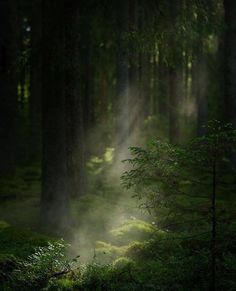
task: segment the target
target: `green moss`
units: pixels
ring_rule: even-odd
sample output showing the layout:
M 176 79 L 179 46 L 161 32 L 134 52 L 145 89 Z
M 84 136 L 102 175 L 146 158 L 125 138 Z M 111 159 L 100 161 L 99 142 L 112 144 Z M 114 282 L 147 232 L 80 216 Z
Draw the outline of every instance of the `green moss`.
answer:
M 135 263 L 131 258 L 125 257 L 121 257 L 117 259 L 113 262 L 113 266 L 116 268 L 121 268 L 121 269 L 133 266 Z
M 72 280 L 64 278 L 64 279 L 55 280 L 51 280 L 48 287 L 44 290 L 51 291 L 68 291 L 75 290 L 74 288 L 75 282 Z
M 3 220 L 15 225 L 31 227 L 35 227 L 38 223 L 39 211 L 39 202 L 41 190 L 40 175 L 40 168 L 37 164 L 36 166 L 30 166 L 18 168 L 17 169 L 14 177 L 4 178 L 0 178 L 0 198 L 1 202 L 0 207 L 0 220 Z
M 26 230 L 20 229 L 12 226 L 2 221 L 0 223 L 0 247 L 1 255 L 6 254 L 10 254 L 17 257 L 21 258 L 25 258 L 26 257 L 33 252 L 35 247 L 38 246 L 42 246 L 46 245 L 48 241 L 52 240 L 53 239 L 43 235 L 42 235 Z
M 128 244 L 132 241 L 143 241 L 151 237 L 156 230 L 156 228 L 151 224 L 141 220 L 136 219 L 134 220 L 129 220 L 127 221 L 119 227 L 112 230 L 111 229 L 111 233 L 115 240 L 118 244 Z
M 107 263 L 112 261 L 122 256 L 123 256 L 127 249 L 127 246 L 118 247 L 118 246 L 111 245 L 111 244 L 100 241 L 97 241 L 96 244 L 95 252 L 96 258 L 99 261 Z

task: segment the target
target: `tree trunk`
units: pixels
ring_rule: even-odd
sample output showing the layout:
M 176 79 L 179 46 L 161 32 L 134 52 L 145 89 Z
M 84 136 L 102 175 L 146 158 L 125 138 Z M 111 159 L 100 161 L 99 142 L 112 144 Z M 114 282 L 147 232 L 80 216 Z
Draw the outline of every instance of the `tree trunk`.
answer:
M 175 144 L 179 142 L 180 136 L 180 123 L 179 125 L 180 117 L 180 113 L 179 115 L 180 110 L 179 105 L 182 97 L 183 81 L 183 62 L 182 49 L 179 49 L 177 53 L 172 55 L 170 58 L 169 69 L 169 136 L 170 142 Z M 170 21 L 172 21 L 172 35 L 168 40 L 170 47 L 174 48 L 178 46 L 183 46 L 178 42 L 178 38 L 176 36 L 176 27 L 178 24 L 178 20 L 181 16 L 182 0 L 175 0 L 169 3 L 170 7 Z
M 225 69 L 224 73 L 225 79 L 225 107 L 226 113 L 225 111 L 226 118 L 229 122 L 233 123 L 234 127 L 236 127 L 236 81 L 236 31 L 236 0 L 224 0 L 225 16 L 226 29 L 225 36 Z
M 117 12 L 118 29 L 119 33 L 118 38 L 117 61 L 117 94 L 115 105 L 115 116 L 116 122 L 115 126 L 116 144 L 116 156 L 119 160 L 123 158 L 126 154 L 124 152 L 124 156 L 121 157 L 119 153 L 124 151 L 128 148 L 129 130 L 129 63 L 128 48 L 127 43 L 125 40 L 125 33 L 128 32 L 129 26 L 129 2 L 125 0 L 121 0 L 118 4 L 118 14 Z
M 17 92 L 18 70 L 18 59 L 19 37 L 18 9 L 17 4 L 14 0 L 0 1 L 0 19 L 1 23 L 0 27 L 0 103 L 1 101 L 0 111 L 0 175 L 13 175 L 15 168 L 16 146 L 15 134 L 16 135 L 17 102 Z
M 142 100 L 141 101 L 142 107 L 142 111 L 143 121 L 148 117 L 150 113 L 151 97 L 151 89 L 150 85 L 151 72 L 150 67 L 151 69 L 150 60 L 150 54 L 147 52 L 143 52 L 145 53 L 141 53 L 140 58 L 140 71 L 141 77 L 140 75 L 141 88 L 141 92 L 140 92 Z
M 41 65 L 42 61 L 41 40 L 42 34 L 42 20 L 41 18 L 42 0 L 34 0 L 32 4 L 31 25 L 31 60 L 30 64 L 31 68 L 30 75 L 30 89 L 29 104 L 30 140 L 29 157 L 30 161 L 40 161 L 41 155 L 41 111 L 42 89 L 42 69 Z
M 85 88 L 88 84 L 85 85 L 83 76 L 84 72 L 80 61 L 83 56 L 82 56 L 80 48 L 81 46 L 81 40 L 80 35 L 84 32 L 81 32 L 82 28 L 80 11 L 78 2 L 72 0 L 66 2 L 65 12 L 66 14 L 66 55 L 67 56 L 66 63 L 66 68 L 65 72 L 66 76 L 66 80 L 65 84 L 66 92 L 67 120 L 67 151 L 68 161 L 67 168 L 68 166 L 69 189 L 70 195 L 77 198 L 84 194 L 85 190 L 85 155 L 84 132 L 83 103 L 83 97 L 85 98 L 89 96 L 84 96 Z M 79 27 L 81 30 L 77 31 Z
M 179 97 L 180 74 L 176 68 L 169 68 L 169 135 L 170 143 L 176 144 L 179 140 Z
M 216 289 L 216 157 L 214 157 L 213 165 L 212 170 L 212 188 L 211 207 L 211 284 L 210 289 L 211 291 L 215 291 Z
M 168 73 L 168 69 L 166 64 L 163 59 L 163 49 L 164 48 L 160 47 L 159 52 L 158 63 L 159 67 L 158 74 L 158 112 L 161 117 L 168 118 Z
M 158 88 L 159 82 L 158 84 L 159 76 L 159 66 L 157 53 L 155 50 L 155 53 L 153 55 L 152 74 L 152 80 L 153 78 L 152 88 L 152 94 L 151 111 L 151 115 L 158 117 L 158 102 L 159 92 Z
M 129 45 L 129 126 L 130 144 L 134 145 L 138 144 L 140 140 L 141 120 L 141 115 L 142 109 L 140 100 L 139 83 L 139 56 L 135 41 L 130 40 Z M 138 0 L 130 0 L 129 17 L 129 28 L 130 32 L 136 34 L 138 31 L 138 20 L 139 16 L 138 13 L 139 9 L 139 5 Z
M 193 75 L 192 76 L 193 80 L 192 92 L 194 97 L 196 101 L 197 109 L 196 115 L 197 121 L 197 135 L 200 136 L 204 135 L 206 133 L 204 127 L 203 129 L 203 125 L 207 122 L 208 114 L 208 110 L 207 89 L 207 72 L 206 61 L 205 59 L 201 48 L 194 50 L 194 58 L 192 66 L 192 71 Z M 201 41 L 199 41 L 199 45 L 201 46 Z
M 93 41 L 90 30 L 91 26 L 91 18 L 87 6 L 84 10 L 82 5 L 80 5 L 79 28 L 80 26 L 80 48 L 79 46 L 80 54 L 80 64 L 79 62 L 80 70 L 80 91 L 83 109 L 83 119 L 84 141 L 84 159 L 85 163 L 89 158 L 93 149 L 93 136 L 91 136 L 91 131 L 94 124 L 94 96 L 93 87 L 94 83 L 93 74 L 92 51 L 92 41 Z M 84 168 L 84 180 L 86 181 L 87 178 L 85 165 Z M 87 183 L 85 181 L 84 185 Z
M 68 213 L 68 198 L 69 198 L 67 186 L 67 166 L 66 143 L 66 108 L 64 88 L 65 84 L 64 75 L 64 55 L 65 57 L 64 45 L 65 41 L 64 36 L 64 0 L 50 0 L 52 1 L 43 0 L 43 12 L 42 17 L 43 21 L 42 30 L 43 37 L 42 60 L 42 85 L 42 127 L 43 133 L 42 137 L 43 143 L 42 174 L 42 188 L 41 211 L 41 227 L 46 230 L 55 230 L 64 228 L 67 221 Z

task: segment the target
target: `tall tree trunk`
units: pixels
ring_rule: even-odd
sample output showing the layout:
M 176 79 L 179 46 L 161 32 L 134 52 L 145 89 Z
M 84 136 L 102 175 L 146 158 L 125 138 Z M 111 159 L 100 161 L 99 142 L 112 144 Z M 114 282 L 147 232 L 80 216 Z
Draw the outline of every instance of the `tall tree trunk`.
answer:
M 129 43 L 129 113 L 129 124 L 130 144 L 138 144 L 140 140 L 141 120 L 141 111 L 142 109 L 140 100 L 139 83 L 139 56 L 137 48 L 135 43 L 132 39 Z M 129 15 L 129 29 L 135 36 L 138 32 L 138 24 L 139 0 L 130 0 Z
M 203 126 L 207 121 L 208 115 L 208 111 L 207 88 L 207 73 L 206 60 L 203 54 L 202 47 L 202 42 L 203 41 L 199 40 L 199 44 L 200 48 L 195 49 L 193 52 L 192 75 L 192 94 L 196 101 L 197 111 L 196 110 L 197 131 L 197 135 L 200 136 L 206 134 L 205 130 Z
M 41 112 L 42 90 L 42 69 L 41 65 L 42 61 L 41 41 L 42 33 L 42 17 L 41 13 L 42 7 L 42 0 L 34 0 L 32 4 L 31 25 L 31 59 L 30 67 L 31 65 L 30 74 L 30 89 L 29 104 L 30 140 L 29 157 L 30 161 L 39 161 L 41 157 Z
M 17 2 L 13 0 L 0 2 L 0 23 L 1 21 L 0 30 L 0 103 L 1 101 L 0 111 L 0 175 L 12 175 L 15 169 L 16 143 L 15 137 L 16 131 L 17 105 L 17 92 L 18 70 L 18 63 L 19 34 L 18 11 Z
M 118 7 L 117 18 L 119 35 L 118 38 L 117 61 L 117 94 L 115 106 L 115 115 L 116 123 L 115 127 L 116 143 L 116 153 L 119 155 L 116 155 L 119 160 L 125 157 L 120 157 L 119 152 L 121 151 L 125 151 L 128 146 L 129 132 L 129 71 L 129 67 L 128 48 L 127 43 L 125 39 L 125 33 L 128 32 L 129 26 L 129 1 L 123 0 L 118 2 Z
M 236 127 L 236 113 L 235 115 L 236 109 L 236 16 L 235 18 L 236 12 L 236 1 L 232 0 L 224 0 L 225 16 L 226 29 L 225 36 L 225 68 L 224 72 L 225 80 L 225 110 L 226 120 L 233 123 L 234 127 Z
M 151 73 L 150 54 L 147 52 L 143 52 L 145 53 L 141 53 L 140 59 L 140 63 L 141 69 L 140 67 L 141 73 L 140 79 L 141 85 L 141 91 L 140 93 L 142 97 L 142 103 L 143 117 L 144 119 L 148 117 L 150 113 L 151 97 L 151 83 L 150 81 L 151 77 Z
M 152 73 L 152 80 L 153 78 L 152 87 L 152 94 L 151 111 L 151 115 L 158 117 L 158 102 L 159 92 L 158 88 L 159 82 L 158 84 L 159 74 L 159 64 L 158 62 L 157 47 L 153 55 Z
M 84 157 L 85 163 L 89 158 L 93 149 L 91 131 L 94 124 L 94 96 L 93 87 L 94 83 L 93 74 L 92 51 L 92 42 L 93 40 L 91 34 L 91 18 L 89 12 L 88 7 L 82 7 L 85 5 L 80 5 L 79 28 L 80 26 L 80 48 L 79 46 L 80 54 L 80 80 L 81 94 L 83 110 L 83 117 L 84 139 Z M 86 181 L 87 177 L 86 172 L 86 167 L 84 167 L 84 180 Z M 84 185 L 87 183 L 85 181 Z
M 179 140 L 179 85 L 180 79 L 179 81 L 180 73 L 176 68 L 169 68 L 169 135 L 170 143 L 176 144 Z
M 150 113 L 151 97 L 151 66 L 150 62 L 151 56 L 150 52 L 145 49 L 144 47 L 144 51 L 140 51 L 139 58 L 139 63 L 140 69 L 139 67 L 140 81 L 140 101 L 142 109 L 141 114 L 141 121 L 144 122 L 144 120 L 148 117 Z M 146 11 L 147 9 L 147 4 L 145 3 L 141 3 L 141 7 L 138 20 L 139 20 L 138 27 L 139 25 L 139 31 L 144 34 L 146 33 L 147 15 Z
M 82 97 L 87 98 L 83 95 L 85 88 L 82 86 L 87 86 L 83 81 L 83 69 L 80 61 L 82 57 L 80 48 L 81 46 L 81 33 L 82 28 L 80 10 L 78 2 L 71 0 L 66 2 L 65 12 L 66 14 L 66 57 L 67 55 L 65 75 L 66 80 L 65 84 L 66 92 L 67 120 L 67 147 L 68 165 L 69 191 L 71 195 L 78 198 L 85 193 L 85 159 L 84 128 L 83 101 Z
M 67 166 L 66 143 L 66 108 L 64 88 L 65 84 L 64 75 L 64 54 L 65 56 L 64 45 L 65 41 L 64 36 L 64 0 L 50 0 L 52 1 L 43 0 L 43 12 L 42 16 L 43 22 L 42 29 L 43 37 L 42 60 L 43 58 L 42 77 L 42 127 L 43 133 L 42 137 L 43 143 L 42 174 L 42 188 L 41 211 L 41 225 L 43 229 L 55 230 L 59 228 L 63 228 L 68 215 L 68 198 L 69 198 L 67 186 Z
M 168 79 L 169 77 L 168 72 L 168 68 L 163 58 L 163 54 L 164 54 L 162 45 L 159 49 L 158 63 L 159 67 L 158 74 L 158 112 L 161 117 L 165 117 L 167 120 L 168 116 Z
M 182 51 L 183 50 L 179 49 L 177 54 L 173 55 L 170 60 L 169 69 L 169 138 L 171 143 L 178 143 L 180 136 L 180 126 L 179 122 L 180 120 L 179 109 L 179 105 L 182 97 L 183 81 L 183 60 Z M 176 27 L 181 14 L 182 2 L 181 0 L 175 0 L 170 3 L 170 21 L 172 21 L 172 34 L 169 40 L 169 44 L 172 48 L 182 45 L 178 42 L 178 38 L 176 36 Z

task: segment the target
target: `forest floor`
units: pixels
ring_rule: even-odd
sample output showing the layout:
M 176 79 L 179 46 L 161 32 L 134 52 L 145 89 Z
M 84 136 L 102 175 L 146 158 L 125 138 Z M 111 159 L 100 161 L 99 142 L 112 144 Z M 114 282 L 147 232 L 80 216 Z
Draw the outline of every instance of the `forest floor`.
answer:
M 0 284 L 0 291 L 17 290 L 96 290 L 153 290 L 174 291 L 193 290 L 197 291 L 208 290 L 210 277 L 209 268 L 209 235 L 199 236 L 194 235 L 194 229 L 186 233 L 170 233 L 158 229 L 148 216 L 137 208 L 137 204 L 131 193 L 123 191 L 118 181 L 104 175 L 102 161 L 95 160 L 92 166 L 91 185 L 88 194 L 71 204 L 71 211 L 74 223 L 71 231 L 73 235 L 66 238 L 65 242 L 58 243 L 58 238 L 55 234 L 48 236 L 37 232 L 39 228 L 39 217 L 41 184 L 40 171 L 37 165 L 18 168 L 14 179 L 5 179 L 0 181 Z M 217 282 L 220 290 L 236 290 L 233 275 L 236 265 L 235 257 L 233 253 L 235 249 L 235 239 L 233 229 L 229 236 L 219 237 L 225 251 L 219 263 L 220 276 Z M 70 259 L 79 256 L 75 261 Z M 188 236 L 188 241 L 182 238 Z M 58 272 L 63 274 L 57 276 Z M 66 246 L 69 241 L 70 246 Z

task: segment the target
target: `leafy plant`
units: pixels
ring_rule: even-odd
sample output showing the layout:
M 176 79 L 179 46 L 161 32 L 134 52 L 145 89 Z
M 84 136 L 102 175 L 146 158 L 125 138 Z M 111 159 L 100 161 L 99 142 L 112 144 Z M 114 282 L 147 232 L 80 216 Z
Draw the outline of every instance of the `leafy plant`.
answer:
M 35 252 L 26 259 L 19 262 L 18 267 L 13 274 L 14 282 L 18 287 L 21 286 L 30 290 L 36 290 L 46 286 L 50 279 L 54 278 L 58 278 L 72 271 L 73 266 L 77 259 L 69 260 L 66 255 L 66 248 L 69 246 L 63 242 L 65 241 L 60 241 L 52 243 L 49 242 L 47 246 L 41 247 L 36 248 Z

